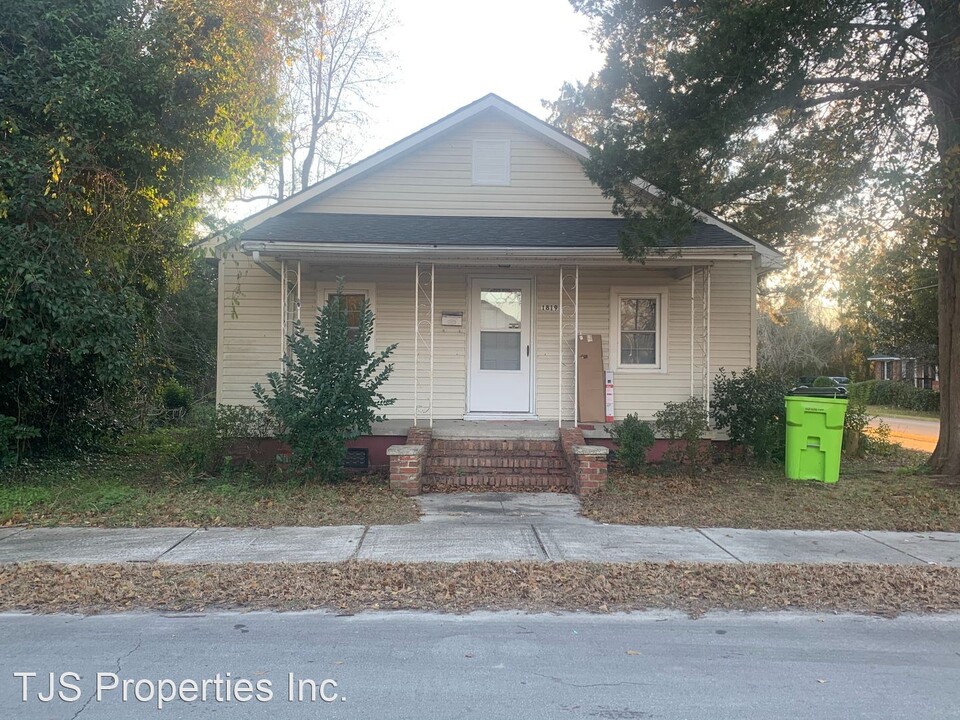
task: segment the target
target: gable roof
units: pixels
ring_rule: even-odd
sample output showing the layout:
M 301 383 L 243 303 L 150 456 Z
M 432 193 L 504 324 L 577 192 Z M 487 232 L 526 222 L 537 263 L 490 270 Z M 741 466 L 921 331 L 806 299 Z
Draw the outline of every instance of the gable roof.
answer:
M 282 228 L 290 228 L 297 222 L 304 222 L 303 218 L 281 219 L 285 214 L 306 215 L 294 212 L 297 208 L 421 146 L 457 126 L 489 110 L 498 111 L 548 143 L 581 159 L 588 159 L 590 155 L 589 147 L 501 97 L 491 93 L 461 108 L 405 138 L 375 153 L 347 168 L 248 217 L 237 224 L 242 239 L 268 239 L 260 236 L 284 232 Z M 723 246 L 736 246 L 749 245 L 761 256 L 762 264 L 769 267 L 779 265 L 782 258 L 781 253 L 735 227 L 706 212 L 685 204 L 695 215 L 702 225 L 713 226 L 723 232 L 710 231 L 715 241 L 724 238 Z M 659 195 L 661 191 L 650 183 L 639 178 L 633 181 L 635 186 L 646 192 Z M 599 223 L 620 222 L 622 228 L 623 219 L 612 218 Z M 258 227 L 273 220 L 269 226 L 256 233 Z M 481 244 L 492 244 L 489 239 Z M 330 214 L 315 214 L 324 217 Z

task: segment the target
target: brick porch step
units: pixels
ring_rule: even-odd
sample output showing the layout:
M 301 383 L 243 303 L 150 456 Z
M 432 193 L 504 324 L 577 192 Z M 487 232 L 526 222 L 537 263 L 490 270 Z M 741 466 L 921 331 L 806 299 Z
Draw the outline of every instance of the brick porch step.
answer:
M 434 439 L 424 463 L 423 485 L 447 488 L 455 487 L 470 488 L 482 487 L 513 488 L 572 488 L 573 482 L 566 459 L 559 441 L 513 439 L 509 440 L 487 439 Z

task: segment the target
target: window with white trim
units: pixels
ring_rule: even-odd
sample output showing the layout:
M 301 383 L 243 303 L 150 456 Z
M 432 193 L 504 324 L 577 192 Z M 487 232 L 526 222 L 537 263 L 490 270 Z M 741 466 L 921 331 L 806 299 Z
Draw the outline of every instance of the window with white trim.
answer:
M 510 140 L 474 140 L 473 145 L 472 168 L 472 184 L 477 185 L 510 185 Z
M 613 364 L 620 369 L 662 370 L 663 353 L 664 293 L 633 291 L 626 289 L 613 289 L 611 300 L 611 349 Z
M 375 314 L 374 299 L 374 287 L 355 284 L 344 284 L 341 295 L 343 304 L 341 308 L 345 315 L 348 328 L 348 334 L 351 339 L 355 338 L 359 330 L 364 305 L 364 301 L 368 301 L 371 312 Z M 338 289 L 336 285 L 320 285 L 318 289 L 318 306 L 330 304 L 337 301 Z M 374 337 L 371 335 L 370 348 L 375 346 Z M 374 319 L 374 333 L 375 331 L 376 319 Z

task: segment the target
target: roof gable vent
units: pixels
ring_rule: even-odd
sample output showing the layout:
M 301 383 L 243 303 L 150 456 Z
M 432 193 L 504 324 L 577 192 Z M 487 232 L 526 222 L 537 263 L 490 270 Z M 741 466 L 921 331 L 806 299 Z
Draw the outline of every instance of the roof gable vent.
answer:
M 474 140 L 473 145 L 472 172 L 472 181 L 474 185 L 510 185 L 510 140 Z

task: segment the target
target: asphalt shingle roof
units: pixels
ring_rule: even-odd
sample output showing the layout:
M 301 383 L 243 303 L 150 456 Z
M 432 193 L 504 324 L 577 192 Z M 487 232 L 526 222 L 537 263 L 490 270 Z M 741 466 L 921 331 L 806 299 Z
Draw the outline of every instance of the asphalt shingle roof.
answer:
M 552 218 L 343 214 L 302 212 L 288 212 L 265 221 L 241 235 L 242 240 L 311 242 L 316 243 L 353 243 L 395 245 L 419 245 L 433 247 L 455 247 L 468 246 L 511 247 L 609 248 L 618 246 L 620 232 L 626 221 L 618 218 Z M 699 223 L 684 243 L 682 247 L 751 247 L 751 243 L 715 225 Z

